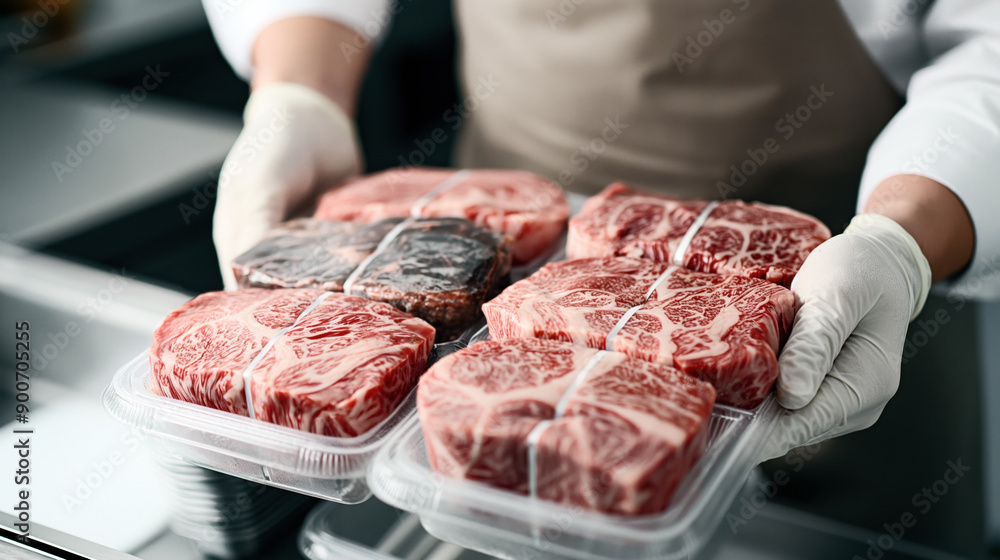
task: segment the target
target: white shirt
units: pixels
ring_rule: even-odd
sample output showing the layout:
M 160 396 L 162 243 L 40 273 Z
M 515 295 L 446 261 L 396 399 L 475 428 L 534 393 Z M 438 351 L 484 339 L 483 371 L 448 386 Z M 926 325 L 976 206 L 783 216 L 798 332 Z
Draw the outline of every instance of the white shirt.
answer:
M 949 187 L 965 204 L 976 230 L 976 247 L 972 263 L 962 275 L 942 286 L 956 297 L 972 299 L 1000 299 L 1000 0 L 839 0 L 852 25 L 876 63 L 907 100 L 902 110 L 891 120 L 870 149 L 859 192 L 858 210 L 863 207 L 876 186 L 891 175 L 914 174 L 929 177 Z M 258 33 L 272 22 L 288 17 L 309 15 L 334 19 L 358 31 L 364 38 L 374 41 L 383 34 L 393 15 L 403 5 L 386 0 L 203 0 L 212 29 L 223 53 L 236 72 L 246 79 L 251 73 L 251 48 Z

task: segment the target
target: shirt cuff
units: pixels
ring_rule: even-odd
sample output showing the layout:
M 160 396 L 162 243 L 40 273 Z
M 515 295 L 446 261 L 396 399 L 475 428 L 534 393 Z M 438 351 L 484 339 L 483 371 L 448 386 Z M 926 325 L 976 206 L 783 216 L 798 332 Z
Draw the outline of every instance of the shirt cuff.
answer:
M 356 31 L 360 36 L 356 44 L 344 46 L 349 50 L 353 48 L 363 48 L 370 44 L 377 44 L 390 24 L 392 17 L 401 7 L 396 0 L 247 0 L 240 2 L 229 0 L 202 0 L 214 35 L 222 53 L 236 73 L 245 80 L 249 80 L 252 75 L 251 55 L 254 42 L 261 31 L 273 22 L 292 17 L 312 16 L 336 21 Z
M 979 84 L 979 88 L 957 84 L 953 87 L 926 93 L 908 103 L 893 119 L 881 134 L 870 151 L 859 194 L 858 212 L 864 207 L 876 186 L 891 176 L 906 174 L 925 176 L 946 186 L 959 196 L 971 218 L 977 238 L 972 262 L 963 272 L 938 284 L 935 291 L 966 299 L 1000 299 L 1000 158 L 1000 84 Z M 889 192 L 890 197 L 901 193 Z

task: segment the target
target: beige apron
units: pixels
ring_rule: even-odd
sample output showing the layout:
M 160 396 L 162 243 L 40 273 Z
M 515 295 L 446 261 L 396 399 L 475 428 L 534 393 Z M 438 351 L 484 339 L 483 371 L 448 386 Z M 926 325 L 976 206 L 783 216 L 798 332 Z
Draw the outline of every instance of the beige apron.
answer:
M 836 0 L 797 2 L 770 0 L 511 0 L 496 2 L 456 0 L 456 17 L 461 39 L 460 70 L 467 112 L 455 157 L 457 166 L 524 168 L 552 178 L 571 191 L 592 194 L 614 180 L 683 197 L 736 198 L 784 204 L 817 215 L 838 232 L 852 215 L 860 173 L 870 144 L 902 102 L 860 43 Z

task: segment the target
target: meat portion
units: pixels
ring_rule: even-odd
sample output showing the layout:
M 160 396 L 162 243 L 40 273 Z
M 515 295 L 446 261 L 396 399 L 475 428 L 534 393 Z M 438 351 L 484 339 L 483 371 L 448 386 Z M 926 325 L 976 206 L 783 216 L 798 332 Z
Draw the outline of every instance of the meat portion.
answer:
M 638 515 L 657 513 L 666 509 L 673 494 L 705 449 L 708 423 L 716 394 L 711 386 L 664 365 L 634 359 L 617 352 L 606 352 L 595 362 L 597 350 L 556 341 L 536 339 L 513 339 L 477 343 L 439 361 L 419 380 L 418 410 L 432 468 L 448 476 L 479 481 L 526 495 L 530 491 L 529 456 L 534 449 L 536 494 L 541 498 L 613 514 Z M 529 436 L 534 430 L 535 446 L 529 447 Z M 557 407 L 565 397 L 560 415 Z
M 692 239 L 679 264 L 693 270 L 731 274 L 763 279 L 788 287 L 807 256 L 816 246 L 831 237 L 828 228 L 816 219 L 788 208 L 728 199 L 717 204 Z M 635 191 L 620 183 L 615 183 L 587 201 L 581 213 L 570 221 L 567 249 L 568 258 L 619 256 L 651 259 L 660 262 L 671 262 L 689 228 L 708 205 L 709 201 L 686 201 Z
M 777 355 L 790 330 L 794 313 L 794 297 L 790 291 L 780 286 L 752 278 L 701 273 L 645 259 L 605 258 L 550 263 L 529 278 L 515 283 L 483 307 L 493 340 L 523 337 L 533 337 L 565 341 L 584 346 L 619 351 L 634 357 L 676 367 L 715 386 L 720 403 L 753 409 L 766 397 L 778 375 Z M 608 336 L 632 307 L 640 306 L 634 311 L 607 346 Z
M 340 292 L 356 267 L 363 267 L 350 286 L 350 293 L 390 304 L 429 322 L 436 328 L 439 341 L 453 340 L 477 320 L 481 304 L 508 284 L 511 264 L 510 237 L 457 218 L 427 218 L 410 220 L 396 232 L 392 230 L 405 219 L 393 218 L 367 225 L 306 219 L 295 220 L 276 229 L 256 246 L 236 259 L 233 268 L 241 286 L 315 288 Z M 396 237 L 380 252 L 365 262 L 390 231 Z
M 438 329 L 438 340 L 450 340 L 457 337 L 480 317 L 480 306 L 508 284 L 511 264 L 509 237 L 474 225 L 467 220 L 452 218 L 419 219 L 403 228 L 397 237 L 365 265 L 349 289 L 351 293 L 387 303 L 427 321 Z
M 287 222 L 271 230 L 266 238 L 251 249 L 235 259 L 232 264 L 235 275 L 241 287 L 288 288 L 317 288 L 329 291 L 343 291 L 343 283 L 354 269 L 375 249 L 379 242 L 393 226 L 395 222 L 383 222 L 367 226 L 349 222 L 326 221 L 303 218 Z
M 563 232 L 569 212 L 567 199 L 559 186 L 539 176 L 524 171 L 504 170 L 465 170 L 456 178 L 456 170 L 427 168 L 399 168 L 359 178 L 322 195 L 314 218 L 369 223 L 393 217 L 408 217 L 415 206 L 420 206 L 419 215 L 423 217 L 448 217 L 463 218 L 494 231 L 507 233 L 513 240 L 513 264 L 524 264 L 548 252 Z
M 302 313 L 325 292 L 318 290 L 277 290 L 249 289 L 232 292 L 207 292 L 171 313 L 155 333 L 150 353 L 153 393 L 245 416 L 248 412 L 243 374 L 266 345 L 285 327 L 293 327 L 277 339 L 250 374 L 250 389 L 255 417 L 268 422 L 329 436 L 352 437 L 366 432 L 387 417 L 416 384 L 418 376 L 424 371 L 434 338 L 433 327 L 390 306 L 349 295 L 326 292 L 326 297 L 303 317 Z

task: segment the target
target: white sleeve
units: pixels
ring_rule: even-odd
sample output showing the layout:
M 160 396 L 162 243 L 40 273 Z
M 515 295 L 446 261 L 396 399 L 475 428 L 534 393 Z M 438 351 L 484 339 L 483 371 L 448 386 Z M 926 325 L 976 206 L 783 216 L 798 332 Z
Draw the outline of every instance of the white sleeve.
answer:
M 943 283 L 941 287 L 968 298 L 981 299 L 1000 299 L 1000 0 L 937 0 L 928 13 L 923 28 L 922 41 L 931 62 L 913 76 L 907 91 L 907 102 L 901 111 L 892 119 L 871 148 L 861 184 L 858 210 L 862 208 L 876 186 L 891 175 L 916 174 L 936 180 L 949 188 L 962 200 L 972 219 L 976 235 L 976 248 L 971 265 L 960 275 Z
M 267 25 L 282 19 L 300 16 L 313 16 L 333 20 L 352 28 L 361 35 L 363 44 L 352 46 L 359 48 L 372 41 L 377 41 L 388 26 L 393 14 L 398 11 L 399 3 L 389 0 L 202 0 L 213 33 L 222 53 L 238 75 L 248 80 L 252 74 L 251 55 L 253 44 L 257 36 Z

